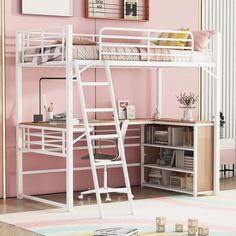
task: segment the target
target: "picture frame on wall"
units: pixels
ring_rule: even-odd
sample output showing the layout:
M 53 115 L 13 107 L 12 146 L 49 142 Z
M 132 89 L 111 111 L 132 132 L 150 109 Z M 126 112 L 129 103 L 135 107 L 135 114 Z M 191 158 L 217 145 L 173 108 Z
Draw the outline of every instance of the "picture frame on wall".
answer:
M 132 105 L 128 105 L 126 109 L 127 111 L 127 119 L 135 119 L 135 106 Z
M 73 8 L 74 0 L 37 0 L 39 1 L 31 0 L 22 0 L 22 14 L 42 15 L 53 16 L 59 16 L 72 17 L 73 15 Z
M 134 20 L 138 20 L 138 0 L 124 0 L 124 19 Z
M 89 17 L 96 17 L 101 18 L 99 17 L 104 18 L 105 16 L 105 0 L 89 0 L 88 3 L 89 4 L 88 9 L 88 13 Z

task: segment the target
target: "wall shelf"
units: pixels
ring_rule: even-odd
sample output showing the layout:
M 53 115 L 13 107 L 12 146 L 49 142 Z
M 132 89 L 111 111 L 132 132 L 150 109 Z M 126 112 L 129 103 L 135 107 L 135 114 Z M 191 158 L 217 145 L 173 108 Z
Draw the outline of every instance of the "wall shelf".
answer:
M 135 21 L 144 22 L 149 20 L 149 0 L 84 0 L 86 1 L 85 8 L 85 14 L 86 18 L 95 19 L 117 20 L 130 21 Z M 132 12 L 133 9 L 135 10 L 133 12 L 135 12 L 133 16 L 129 15 L 128 16 L 128 12 Z M 132 5 L 130 9 L 126 6 L 130 4 Z M 133 5 L 132 4 L 135 4 L 136 1 L 137 5 Z

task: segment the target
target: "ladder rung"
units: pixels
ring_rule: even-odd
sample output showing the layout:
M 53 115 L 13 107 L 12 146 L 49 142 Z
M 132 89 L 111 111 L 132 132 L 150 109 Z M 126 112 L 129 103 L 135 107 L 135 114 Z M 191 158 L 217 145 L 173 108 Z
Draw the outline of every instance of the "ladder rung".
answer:
M 86 109 L 86 112 L 112 112 L 115 110 L 112 108 L 90 108 Z
M 117 166 L 118 164 L 118 166 L 123 164 L 123 162 L 121 161 L 112 161 L 108 162 L 107 160 L 104 160 L 104 163 L 101 159 L 99 162 L 95 163 L 95 166 L 105 166 L 103 165 L 110 166 Z
M 89 136 L 92 137 L 90 138 L 94 140 L 103 139 L 113 139 L 118 138 L 118 135 L 116 134 L 105 134 L 103 135 L 93 135 Z
M 128 189 L 124 187 L 125 188 L 113 188 L 107 187 L 109 188 L 100 188 L 99 191 L 100 194 L 109 193 L 114 193 L 112 192 L 119 193 L 127 193 L 128 191 Z
M 110 85 L 109 82 L 82 82 L 82 86 L 109 86 Z

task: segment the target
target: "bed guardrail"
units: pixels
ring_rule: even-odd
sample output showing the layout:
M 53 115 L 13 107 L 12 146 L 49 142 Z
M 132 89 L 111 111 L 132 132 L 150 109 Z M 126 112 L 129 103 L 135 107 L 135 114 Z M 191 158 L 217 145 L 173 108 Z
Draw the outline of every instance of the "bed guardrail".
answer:
M 151 61 L 153 57 L 166 57 L 166 60 L 170 61 L 174 58 L 184 58 L 190 63 L 193 58 L 194 44 L 194 38 L 192 32 L 188 31 L 172 30 L 165 30 L 143 29 L 129 28 L 105 27 L 100 30 L 99 35 L 99 60 L 103 60 L 104 56 L 114 55 L 121 56 L 139 56 L 145 58 L 145 61 Z M 124 47 L 135 48 L 139 49 L 139 53 L 113 52 L 107 52 L 105 49 L 109 47 Z M 182 53 L 169 52 L 169 50 L 181 50 L 180 52 L 184 50 L 191 51 L 188 54 Z M 188 46 L 178 45 L 172 45 L 172 42 L 180 42 L 184 44 L 188 44 Z M 184 35 L 183 39 L 178 37 Z M 153 41 L 157 42 L 158 40 L 158 45 Z M 163 37 L 164 34 L 168 37 Z M 113 41 L 108 43 L 108 40 Z
M 60 49 L 61 50 L 57 51 L 57 56 L 61 56 L 61 61 L 65 60 L 64 50 L 65 44 L 66 27 L 61 27 L 61 28 L 33 30 L 28 30 L 17 32 L 18 37 L 17 38 L 17 47 L 20 52 L 19 55 L 18 53 L 19 57 L 18 59 L 19 63 L 24 63 L 28 62 L 27 58 L 32 60 L 32 58 L 40 56 L 42 57 L 44 56 L 53 57 L 56 55 L 53 51 L 48 49 L 55 47 L 60 48 Z
M 128 56 L 133 57 L 137 56 L 143 61 L 167 61 L 194 62 L 194 38 L 192 32 L 188 31 L 143 29 L 129 28 L 105 27 L 100 30 L 99 34 L 73 34 L 71 37 L 77 36 L 89 38 L 97 42 L 99 61 L 108 60 L 119 60 L 119 57 L 124 60 Z M 55 63 L 66 62 L 65 49 L 73 51 L 73 45 L 66 45 L 66 39 L 68 33 L 67 29 L 68 25 L 63 27 L 54 29 L 30 30 L 18 32 L 18 38 L 17 42 L 18 46 L 18 63 L 27 63 L 32 62 L 32 58 L 39 57 L 44 57 L 57 58 Z M 109 50 L 109 48 L 116 48 L 116 51 Z M 49 50 L 52 48 L 56 48 L 60 50 Z M 181 35 L 185 35 L 188 37 L 178 37 Z M 163 34 L 169 35 L 163 38 Z M 156 44 L 152 43 L 155 41 L 159 43 Z M 131 50 L 121 50 L 127 48 Z M 179 42 L 176 44 L 172 42 Z

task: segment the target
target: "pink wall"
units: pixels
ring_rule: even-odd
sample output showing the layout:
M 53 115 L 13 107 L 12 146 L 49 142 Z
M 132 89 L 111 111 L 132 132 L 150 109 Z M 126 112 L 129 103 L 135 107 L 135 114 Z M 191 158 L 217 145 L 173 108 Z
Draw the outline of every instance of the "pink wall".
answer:
M 181 0 L 177 1 L 169 0 L 150 0 L 150 22 L 134 22 L 94 20 L 84 18 L 84 0 L 74 0 L 74 17 L 69 18 L 63 17 L 29 16 L 20 14 L 20 1 L 6 1 L 7 27 L 6 31 L 7 35 L 7 145 L 8 175 L 8 196 L 14 196 L 16 187 L 16 156 L 15 133 L 16 120 L 15 75 L 15 44 L 14 37 L 17 30 L 32 28 L 37 28 L 58 26 L 68 24 L 73 24 L 75 32 L 86 33 L 92 33 L 104 26 L 112 26 L 133 27 L 161 29 L 177 29 L 183 27 L 187 27 L 194 29 L 198 29 L 198 0 Z M 136 106 L 137 117 L 149 117 L 153 114 L 155 107 L 153 86 L 155 85 L 155 75 L 153 71 L 143 70 L 120 70 L 116 69 L 112 71 L 114 81 L 114 85 L 117 99 L 127 99 Z M 175 95 L 184 91 L 189 91 L 197 93 L 198 86 L 198 71 L 195 69 L 174 69 L 163 71 L 164 79 L 163 87 L 164 87 L 163 99 L 164 103 L 163 110 L 165 116 L 180 117 L 182 111 L 178 108 Z M 23 98 L 25 111 L 24 116 L 24 120 L 31 121 L 33 114 L 38 112 L 38 79 L 43 76 L 63 76 L 64 71 L 61 69 L 25 69 L 23 74 L 24 78 L 23 88 L 24 94 Z M 30 177 L 25 177 L 25 192 L 32 193 L 61 192 L 65 190 L 65 182 L 64 174 L 47 174 Z M 63 82 L 54 83 L 45 82 L 43 88 L 49 100 L 55 102 L 55 107 L 57 113 L 65 110 L 64 87 Z M 44 168 L 60 168 L 64 166 L 65 162 L 54 157 L 50 158 L 38 155 L 30 156 L 25 159 L 25 169 L 28 170 Z M 75 173 L 75 189 L 80 189 L 87 188 L 91 181 L 83 181 L 91 178 L 91 174 L 87 172 Z M 134 161 L 139 159 L 139 149 L 127 151 L 128 161 Z M 134 184 L 139 184 L 139 175 L 140 169 L 132 169 L 131 183 Z M 106 98 L 98 89 L 96 100 L 97 106 L 107 103 Z M 86 165 L 85 161 L 82 162 L 75 157 L 75 165 Z M 91 96 L 90 101 L 91 106 L 95 102 L 94 93 L 90 91 Z M 96 75 L 99 80 L 103 73 L 102 71 L 98 70 Z M 94 75 L 94 71 L 89 71 L 87 76 Z M 115 171 L 114 176 L 118 175 Z M 77 107 L 77 114 L 79 107 Z
M 221 153 L 221 158 L 220 163 L 223 164 L 231 164 L 235 163 L 236 151 L 236 149 L 231 149 L 227 150 L 222 150 Z

